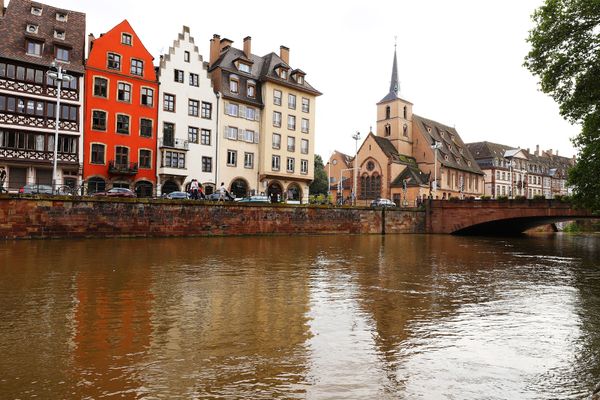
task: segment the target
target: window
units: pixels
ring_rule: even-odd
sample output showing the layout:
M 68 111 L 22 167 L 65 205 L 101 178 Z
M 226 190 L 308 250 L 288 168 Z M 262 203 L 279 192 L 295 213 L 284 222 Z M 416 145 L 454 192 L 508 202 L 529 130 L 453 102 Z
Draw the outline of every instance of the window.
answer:
M 301 171 L 299 171 L 303 174 L 307 174 L 308 172 L 308 160 L 302 159 L 301 162 Z
M 251 143 L 254 143 L 254 140 L 255 132 L 251 130 L 245 130 L 243 135 L 244 141 Z
M 184 54 L 184 62 L 190 62 L 190 53 L 189 51 L 185 51 Z
M 281 68 L 280 71 L 280 77 L 283 79 L 287 79 L 288 71 L 285 69 Z
M 91 147 L 91 157 L 90 162 L 93 164 L 105 164 L 105 146 L 101 144 L 92 144 Z
M 128 147 L 118 146 L 116 148 L 116 154 L 115 161 L 118 166 L 128 166 L 129 162 L 128 155 L 129 151 Z
M 130 73 L 133 75 L 142 76 L 143 74 L 143 70 L 144 66 L 143 65 L 143 61 L 136 59 L 131 59 Z
M 188 115 L 198 117 L 199 115 L 199 101 L 197 100 L 189 99 L 188 102 Z
M 204 157 L 203 155 L 202 160 L 202 172 L 212 172 L 212 158 L 210 157 Z
M 185 155 L 186 154 L 172 151 L 165 151 L 163 154 L 163 166 L 168 167 L 174 168 L 185 169 Z
M 174 112 L 175 110 L 175 96 L 170 94 L 165 93 L 163 97 L 163 110 L 166 111 Z
M 31 9 L 31 13 L 32 15 L 41 16 L 42 14 L 42 8 L 40 7 L 32 6 Z
M 292 115 L 288 115 L 288 129 L 291 130 L 295 130 L 296 128 L 296 117 Z
M 272 170 L 275 171 L 279 171 L 280 169 L 280 156 L 276 155 L 273 155 L 272 158 Z
M 122 134 L 129 134 L 130 118 L 129 116 L 121 114 L 117 114 L 117 125 L 116 132 Z
M 237 140 L 238 138 L 238 128 L 236 127 L 226 127 L 225 132 L 226 138 L 227 138 L 231 140 Z
M 229 84 L 231 93 L 238 93 L 239 89 L 239 82 L 237 78 L 234 78 L 230 77 Z
M 246 152 L 244 154 L 244 167 L 247 168 L 253 168 L 254 160 L 254 153 L 250 153 Z
M 201 144 L 204 145 L 211 145 L 211 131 L 207 129 L 201 129 Z
M 277 127 L 281 127 L 281 121 L 282 117 L 280 112 L 274 111 L 273 114 L 273 126 Z
M 290 157 L 288 157 L 287 160 L 287 172 L 294 172 L 295 160 L 294 158 Z
M 27 24 L 26 32 L 29 33 L 33 34 L 37 34 L 39 29 L 39 26 L 34 24 Z
M 139 151 L 139 167 L 142 168 L 150 169 L 152 167 L 151 164 L 151 150 L 141 149 Z
M 58 39 L 63 40 L 66 38 L 66 35 L 64 30 L 60 30 L 56 29 L 54 31 L 54 38 Z
M 120 70 L 121 60 L 121 56 L 117 54 L 113 53 L 108 53 L 107 62 L 107 68 L 109 69 Z
M 127 33 L 122 33 L 121 36 L 121 42 L 122 44 L 131 46 L 132 44 L 132 35 L 131 35 Z
M 301 142 L 301 153 L 304 154 L 308 154 L 309 148 L 309 141 L 305 139 L 302 139 Z
M 281 135 L 276 133 L 273 133 L 272 138 L 272 148 L 275 149 L 280 149 L 281 145 Z
M 153 102 L 154 90 L 150 88 L 146 88 L 145 87 L 141 88 L 141 104 L 143 105 L 152 107 L 153 106 Z
M 281 105 L 282 103 L 282 92 L 278 90 L 274 90 L 273 92 L 274 100 L 273 100 L 275 105 Z
M 235 116 L 237 117 L 239 112 L 239 108 L 238 104 L 232 103 L 228 103 L 226 113 L 231 116 Z
M 152 137 L 153 125 L 153 121 L 150 119 L 142 118 L 140 121 L 140 136 L 149 138 Z
M 237 151 L 233 150 L 228 150 L 227 153 L 227 165 L 230 166 L 236 166 L 237 162 Z
M 67 14 L 63 12 L 57 12 L 55 17 L 57 21 L 62 22 L 66 22 L 67 20 Z
M 207 119 L 211 119 L 212 117 L 212 104 L 207 102 L 202 102 L 201 117 Z
M 163 144 L 166 146 L 174 146 L 175 138 L 174 140 L 175 130 L 175 126 L 173 123 L 165 122 L 163 124 Z
M 176 82 L 183 83 L 184 81 L 184 71 L 176 69 L 174 71 L 174 81 Z
M 251 69 L 250 65 L 242 63 L 239 63 L 238 66 L 238 70 L 242 71 L 243 72 L 250 73 Z
M 302 118 L 301 123 L 301 131 L 304 133 L 308 133 L 309 131 L 309 120 L 304 118 Z
M 245 112 L 246 110 L 246 119 L 251 120 L 255 120 L 256 118 L 256 109 L 255 109 L 251 107 L 246 107 Z
M 408 137 L 408 128 L 407 124 L 403 124 L 403 135 L 404 137 Z M 461 152 L 462 154 L 462 150 L 461 148 Z
M 93 95 L 99 97 L 107 98 L 108 92 L 108 80 L 103 78 L 95 77 L 94 82 Z
M 42 48 L 42 43 L 30 40 L 27 40 L 27 54 L 30 55 L 41 56 Z
M 118 94 L 117 98 L 119 101 L 130 102 L 131 100 L 131 85 L 122 82 L 118 82 Z
M 291 136 L 288 136 L 287 139 L 287 151 L 292 152 L 296 151 L 295 150 L 295 138 Z
M 190 127 L 192 126 L 188 127 L 188 142 L 193 143 L 198 143 L 198 139 L 199 129 L 196 127 Z
M 190 73 L 189 76 L 189 85 L 192 86 L 198 87 L 199 85 L 199 75 L 194 73 Z
M 288 94 L 288 108 L 292 109 L 296 109 L 296 96 L 292 94 Z
M 95 130 L 106 131 L 107 117 L 107 116 L 106 112 L 97 110 L 93 110 L 95 111 L 92 111 L 92 129 Z
M 247 86 L 247 96 L 253 98 L 255 97 L 256 87 L 254 84 L 248 83 Z
M 310 100 L 307 98 L 302 98 L 302 111 L 305 112 L 309 112 L 310 108 Z

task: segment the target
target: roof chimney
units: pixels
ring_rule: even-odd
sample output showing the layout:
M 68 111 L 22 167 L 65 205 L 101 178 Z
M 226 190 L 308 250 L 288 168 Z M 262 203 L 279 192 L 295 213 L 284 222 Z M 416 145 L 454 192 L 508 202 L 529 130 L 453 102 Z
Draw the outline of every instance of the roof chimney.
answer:
M 556 156 L 559 156 L 559 151 L 557 148 L 555 155 L 556 153 Z
M 251 38 L 252 37 L 248 36 L 243 39 L 243 49 L 244 55 L 248 58 L 252 57 L 251 56 Z
M 224 38 L 220 40 L 219 53 L 220 54 L 226 47 L 230 47 L 233 43 L 233 41 L 229 39 L 225 38 Z
M 536 150 L 535 154 L 536 156 L 540 156 L 540 149 L 539 145 L 540 144 L 536 145 Z
M 281 45 L 280 48 L 280 57 L 288 66 L 289 64 L 289 48 L 285 46 Z
M 527 153 L 531 154 L 530 149 L 531 148 L 527 148 Z
M 93 46 L 94 39 L 95 41 L 95 37 L 91 32 L 88 36 L 88 42 L 87 40 L 88 48 L 88 58 Z M 0 0 L 1 3 L 2 0 Z
M 219 49 L 220 43 L 220 35 L 216 34 L 214 34 L 212 39 L 210 41 L 210 48 L 209 52 L 210 52 L 209 64 L 211 65 L 218 59 L 219 55 L 220 47 Z

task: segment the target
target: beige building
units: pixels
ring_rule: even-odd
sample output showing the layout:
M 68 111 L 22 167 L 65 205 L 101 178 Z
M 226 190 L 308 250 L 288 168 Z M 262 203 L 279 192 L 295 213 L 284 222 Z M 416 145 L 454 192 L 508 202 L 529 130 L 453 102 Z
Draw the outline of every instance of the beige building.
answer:
M 217 182 L 223 182 L 237 198 L 252 194 L 265 194 L 276 200 L 295 202 L 308 202 L 309 187 L 314 175 L 315 99 L 321 94 L 306 82 L 304 71 L 289 66 L 289 48 L 280 46 L 280 54 L 270 53 L 261 57 L 251 53 L 251 37 L 245 37 L 243 50 L 231 47 L 233 42 L 215 35 L 211 41 L 211 71 L 214 86 L 220 98 L 219 107 Z

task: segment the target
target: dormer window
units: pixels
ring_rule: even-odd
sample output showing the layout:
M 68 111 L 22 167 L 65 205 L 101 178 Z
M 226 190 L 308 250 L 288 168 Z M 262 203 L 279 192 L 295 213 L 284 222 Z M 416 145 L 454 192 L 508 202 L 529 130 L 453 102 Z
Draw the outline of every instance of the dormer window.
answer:
M 69 56 L 70 52 L 68 49 L 61 47 L 55 46 L 55 58 L 60 61 L 67 62 L 69 61 Z
M 41 7 L 33 6 L 31 8 L 31 14 L 37 16 L 41 16 L 42 14 L 42 9 Z
M 247 96 L 251 98 L 254 98 L 256 95 L 256 87 L 254 83 L 252 82 L 248 82 L 247 85 Z
M 427 127 L 427 132 L 430 133 L 431 133 L 431 128 L 429 127 Z
M 233 93 L 238 93 L 239 91 L 239 80 L 237 77 L 233 76 L 231 76 L 229 80 L 229 84 L 230 92 Z
M 242 72 L 249 73 L 250 73 L 251 69 L 250 65 L 243 63 L 240 62 L 238 65 L 238 70 Z
M 57 40 L 58 39 L 64 40 L 65 38 L 65 31 L 59 30 L 54 30 L 54 36 Z
M 471 161 L 467 161 L 467 165 L 470 166 L 471 166 Z
M 445 135 L 444 131 L 440 131 L 440 135 L 443 139 L 445 136 Z
M 56 20 L 60 22 L 66 22 L 67 20 L 67 14 L 63 12 L 57 12 L 56 15 Z
M 447 155 L 444 156 L 445 161 L 448 161 L 449 160 L 449 156 Z
M 32 24 L 27 24 L 27 33 L 36 34 L 38 33 L 38 25 Z
M 121 38 L 121 43 L 125 45 L 131 46 L 132 44 L 132 35 L 127 33 L 122 33 Z
M 283 79 L 287 79 L 287 70 L 282 68 L 281 70 L 280 68 L 280 77 Z

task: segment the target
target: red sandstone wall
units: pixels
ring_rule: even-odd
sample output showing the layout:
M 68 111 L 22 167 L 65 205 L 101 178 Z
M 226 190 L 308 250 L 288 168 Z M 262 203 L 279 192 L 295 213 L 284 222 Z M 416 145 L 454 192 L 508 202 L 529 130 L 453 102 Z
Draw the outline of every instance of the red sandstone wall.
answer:
M 146 237 L 211 235 L 292 234 L 377 234 L 382 233 L 382 210 L 339 208 L 301 207 L 231 204 L 202 204 L 190 202 L 134 200 L 47 198 L 21 198 L 0 196 L 0 239 L 95 237 L 110 237 L 123 236 Z M 396 210 L 385 210 L 385 233 L 407 233 L 422 232 L 424 228 L 424 212 Z

